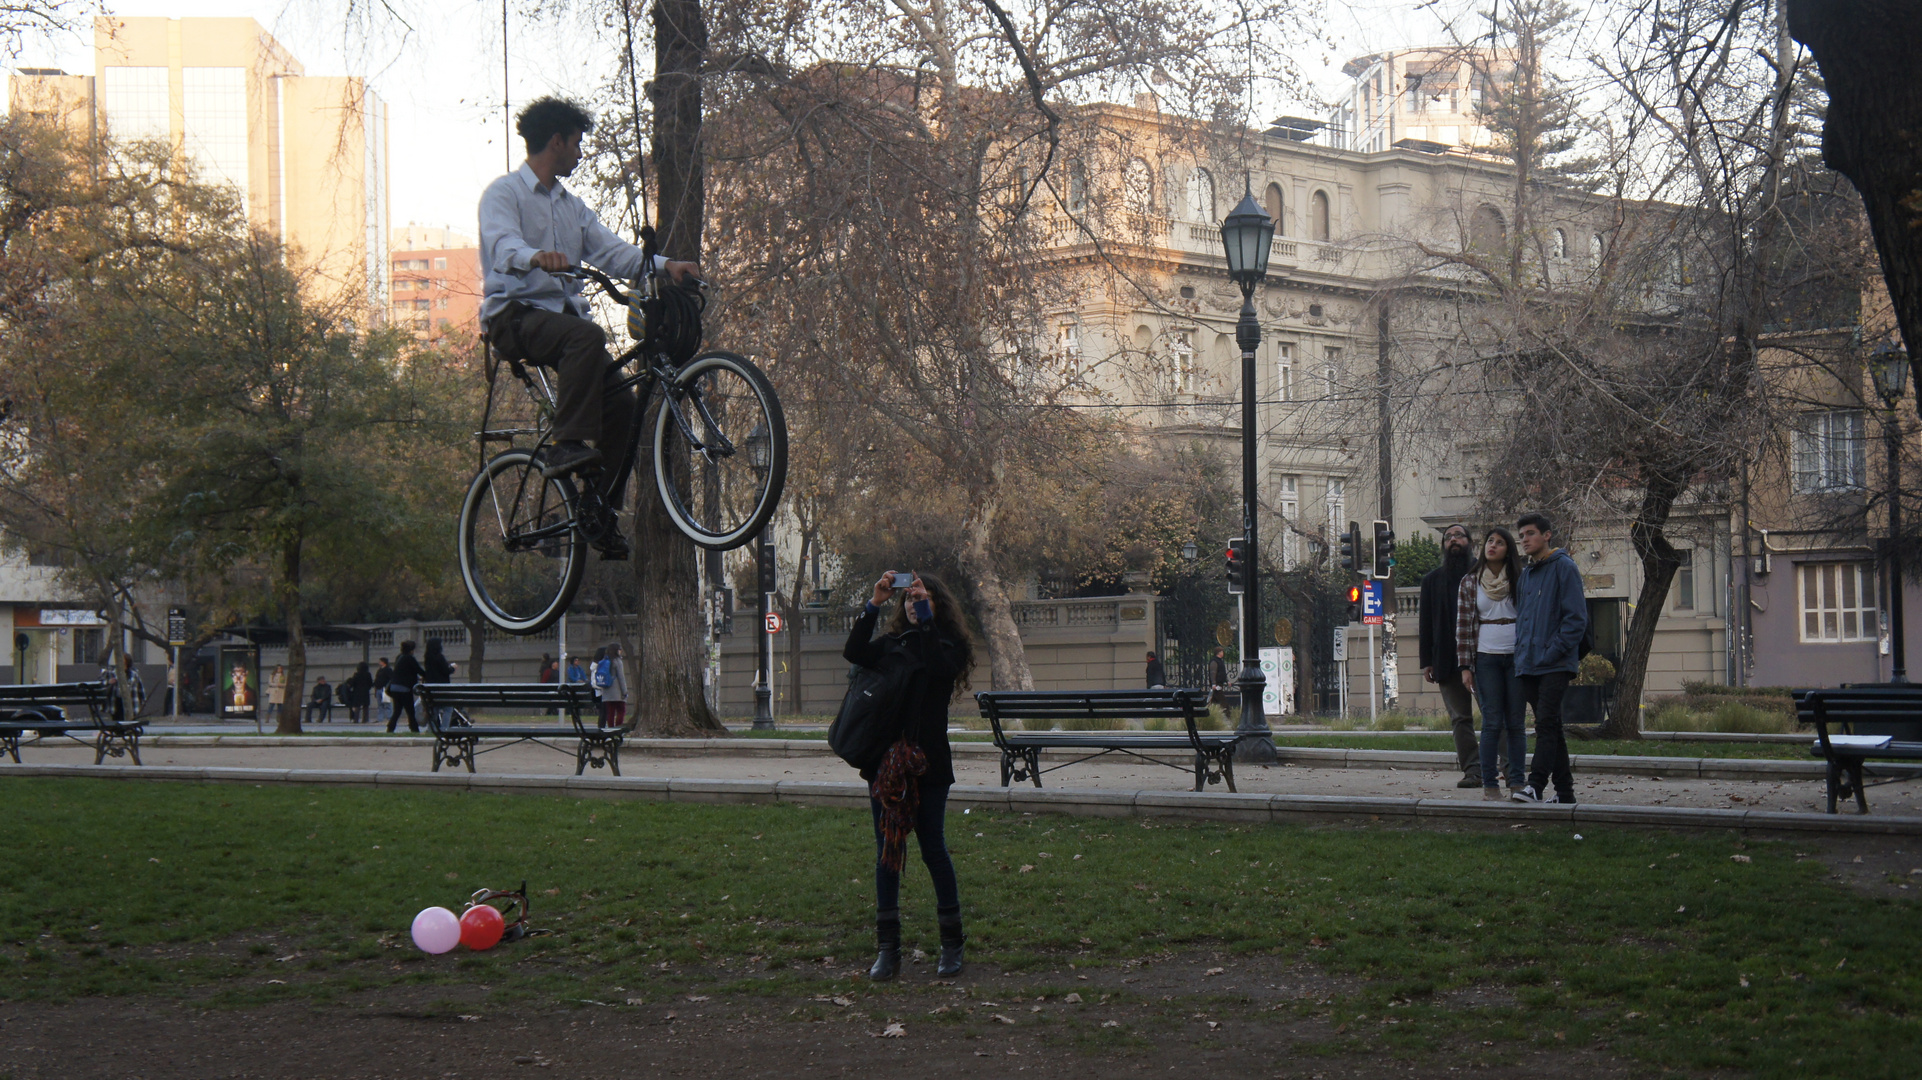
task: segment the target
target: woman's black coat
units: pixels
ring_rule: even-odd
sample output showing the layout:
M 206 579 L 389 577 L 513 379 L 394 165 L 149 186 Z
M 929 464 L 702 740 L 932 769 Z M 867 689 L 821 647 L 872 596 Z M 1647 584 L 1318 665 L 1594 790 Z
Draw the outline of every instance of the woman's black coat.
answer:
M 940 634 L 937 626 L 913 627 L 899 634 L 874 635 L 880 609 L 869 609 L 856 620 L 844 649 L 844 659 L 867 668 L 875 668 L 888 650 L 901 649 L 919 661 L 923 668 L 908 701 L 904 734 L 920 746 L 928 759 L 928 772 L 922 779 L 926 784 L 952 786 L 955 782 L 948 736 L 948 705 L 966 657 L 964 646 Z M 873 780 L 873 770 L 862 770 L 863 779 Z
M 422 681 L 423 671 L 420 663 L 412 653 L 402 653 L 393 664 L 393 677 L 389 686 L 390 693 L 401 692 L 412 694 L 417 683 Z

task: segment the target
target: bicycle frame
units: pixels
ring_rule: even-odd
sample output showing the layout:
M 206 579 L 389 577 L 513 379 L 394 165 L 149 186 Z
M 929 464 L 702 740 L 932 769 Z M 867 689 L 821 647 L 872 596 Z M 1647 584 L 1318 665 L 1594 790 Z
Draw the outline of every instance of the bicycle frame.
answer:
M 657 392 L 663 408 L 669 409 L 684 440 L 710 462 L 733 455 L 738 450 L 722 431 L 697 388 L 688 395 L 708 440 L 698 437 L 687 410 L 675 394 L 661 390 L 672 385 L 679 370 L 665 350 L 657 348 L 649 357 L 650 338 L 631 345 L 613 363 L 624 370 L 637 359 L 645 359 L 645 367 L 609 386 L 606 392 L 618 393 L 636 389 L 635 406 L 626 444 L 613 468 L 604 471 L 605 483 L 593 480 L 582 484 L 576 513 L 558 522 L 524 533 L 512 532 L 499 517 L 502 508 L 495 506 L 497 521 L 511 550 L 524 550 L 544 541 L 601 523 L 608 517 L 607 508 L 617 505 L 638 460 L 640 441 L 648 432 L 647 417 Z M 476 433 L 480 446 L 480 466 L 485 467 L 487 443 L 500 442 L 513 449 L 521 436 L 535 435 L 533 450 L 536 454 L 549 445 L 556 389 L 541 366 L 506 356 L 490 346 L 489 390 L 481 430 Z M 490 428 L 498 363 L 504 359 L 535 404 L 538 415 L 535 427 Z M 603 274 L 584 266 L 580 272 L 596 281 L 613 298 L 625 304 L 628 296 Z M 546 514 L 547 491 L 543 483 L 536 520 Z M 658 287 L 656 272 L 648 273 L 645 284 L 651 296 Z M 517 490 L 515 505 L 526 492 Z

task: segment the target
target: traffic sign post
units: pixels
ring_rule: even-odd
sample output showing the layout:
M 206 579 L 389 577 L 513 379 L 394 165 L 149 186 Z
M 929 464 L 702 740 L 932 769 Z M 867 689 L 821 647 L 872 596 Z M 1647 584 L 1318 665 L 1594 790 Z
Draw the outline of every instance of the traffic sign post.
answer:
M 784 622 L 780 613 L 771 611 L 766 615 L 765 625 L 766 633 L 772 635 L 781 633 L 784 628 Z
M 186 642 L 186 617 L 183 609 L 175 607 L 167 610 L 167 629 L 170 657 L 169 684 L 171 703 L 170 715 L 176 720 L 180 715 L 180 689 L 179 650 Z

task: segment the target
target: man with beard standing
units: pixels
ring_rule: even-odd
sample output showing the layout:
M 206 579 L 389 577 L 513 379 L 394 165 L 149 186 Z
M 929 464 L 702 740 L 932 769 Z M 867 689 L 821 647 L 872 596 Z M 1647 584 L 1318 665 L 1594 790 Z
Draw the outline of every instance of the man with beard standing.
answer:
M 1472 693 L 1463 685 L 1455 646 L 1457 603 L 1460 583 L 1472 566 L 1473 539 L 1467 526 L 1457 523 L 1445 527 L 1442 539 L 1443 563 L 1421 579 L 1418 628 L 1419 658 L 1425 680 L 1437 685 L 1449 717 L 1459 764 L 1463 774 L 1457 785 L 1460 789 L 1481 787 L 1479 747 L 1474 729 Z

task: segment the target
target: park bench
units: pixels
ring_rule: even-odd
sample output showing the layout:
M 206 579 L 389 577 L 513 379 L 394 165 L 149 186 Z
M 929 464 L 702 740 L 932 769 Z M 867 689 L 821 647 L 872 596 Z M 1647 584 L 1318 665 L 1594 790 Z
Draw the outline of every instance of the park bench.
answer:
M 114 718 L 113 695 L 104 682 L 0 686 L 0 746 L 16 763 L 20 763 L 20 742 L 27 733 L 35 733 L 41 741 L 60 736 L 85 744 L 90 734 L 98 765 L 108 756 L 130 755 L 135 765 L 141 764 L 138 743 L 145 722 Z M 70 719 L 71 715 L 85 714 L 86 719 Z
M 1165 689 L 1108 691 L 988 691 L 975 694 L 981 712 L 992 727 L 994 742 L 1001 753 L 1001 784 L 1030 779 L 1040 788 L 1042 773 L 1118 752 L 1179 770 L 1189 768 L 1147 755 L 1147 751 L 1185 750 L 1193 753 L 1194 790 L 1225 780 L 1230 791 L 1236 791 L 1231 764 L 1238 736 L 1233 732 L 1202 732 L 1196 718 L 1208 712 L 1208 692 L 1204 689 Z M 1155 719 L 1180 721 L 1186 730 L 1163 732 L 1120 730 L 1009 730 L 1010 722 L 1061 722 L 1065 728 L 1084 721 L 1105 722 Z M 1093 751 L 1081 757 L 1042 769 L 1040 751 L 1052 748 Z
M 626 730 L 599 727 L 599 704 L 590 685 L 574 683 L 497 684 L 491 683 L 421 684 L 416 688 L 427 726 L 435 738 L 433 770 L 464 763 L 470 773 L 476 771 L 476 755 L 522 742 L 531 742 L 565 753 L 554 741 L 573 740 L 578 776 L 588 767 L 608 767 L 618 777 L 618 755 Z M 568 723 L 511 724 L 478 722 L 484 709 L 541 715 L 555 710 L 568 719 Z M 481 749 L 482 740 L 506 740 Z
M 1922 686 L 1844 686 L 1840 688 L 1796 691 L 1798 721 L 1815 726 L 1817 738 L 1811 753 L 1827 762 L 1827 811 L 1836 814 L 1838 799 L 1855 798 L 1860 813 L 1867 813 L 1865 778 L 1876 774 L 1866 763 L 1871 760 L 1922 760 Z M 1891 783 L 1914 778 L 1908 775 L 1884 778 L 1875 783 Z

